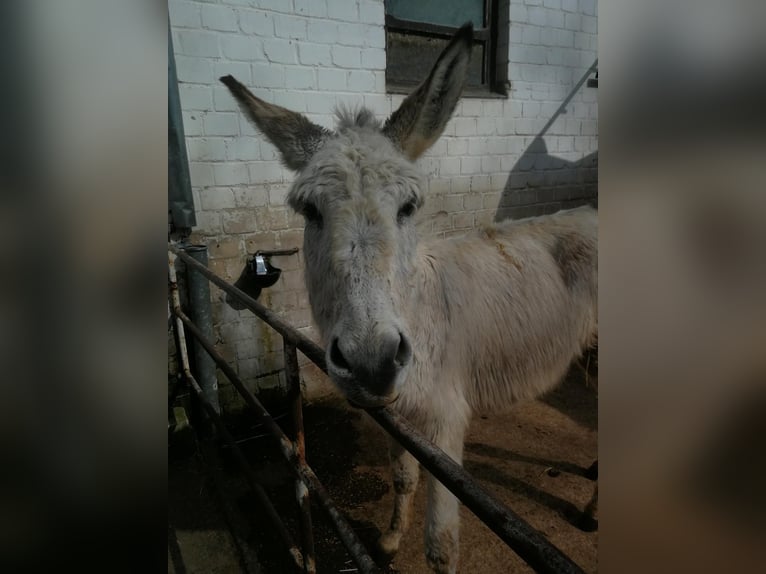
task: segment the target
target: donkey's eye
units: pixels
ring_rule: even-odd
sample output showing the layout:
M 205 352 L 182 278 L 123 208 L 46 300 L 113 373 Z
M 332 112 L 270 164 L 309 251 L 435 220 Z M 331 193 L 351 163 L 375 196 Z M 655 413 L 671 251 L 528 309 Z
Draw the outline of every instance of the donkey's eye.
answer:
M 398 220 L 400 223 L 404 220 L 412 216 L 416 210 L 416 205 L 414 201 L 410 201 L 403 205 L 399 210 L 397 216 Z
M 302 210 L 302 213 L 308 223 L 314 223 L 320 225 L 322 224 L 322 218 L 321 214 L 315 205 L 311 203 L 305 203 Z

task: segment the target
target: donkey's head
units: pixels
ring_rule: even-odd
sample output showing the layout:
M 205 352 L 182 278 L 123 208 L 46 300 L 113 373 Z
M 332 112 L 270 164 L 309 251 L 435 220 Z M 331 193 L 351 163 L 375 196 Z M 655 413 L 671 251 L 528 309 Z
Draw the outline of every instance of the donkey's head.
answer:
M 439 138 L 459 99 L 465 79 L 471 50 L 472 26 L 464 25 L 441 55 L 426 80 L 403 103 L 381 127 L 370 111 L 340 112 L 337 132 L 331 132 L 312 123 L 304 116 L 258 99 L 230 75 L 221 79 L 262 133 L 279 149 L 285 165 L 299 173 L 287 198 L 290 206 L 305 217 L 304 249 L 307 285 L 313 313 L 327 346 L 327 362 L 331 377 L 351 401 L 363 406 L 382 405 L 395 399 L 414 356 L 403 311 L 416 257 L 417 235 L 412 217 L 424 200 L 420 176 L 413 162 Z

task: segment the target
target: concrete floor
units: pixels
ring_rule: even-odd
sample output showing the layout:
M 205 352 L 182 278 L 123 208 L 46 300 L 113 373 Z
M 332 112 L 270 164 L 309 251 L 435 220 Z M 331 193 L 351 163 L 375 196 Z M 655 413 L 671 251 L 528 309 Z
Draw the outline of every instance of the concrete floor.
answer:
M 541 400 L 517 406 L 505 415 L 474 419 L 466 444 L 465 468 L 487 489 L 538 530 L 587 572 L 597 572 L 597 533 L 583 533 L 572 524 L 592 495 L 594 483 L 582 475 L 597 457 L 597 395 L 594 378 L 587 381 L 576 366 L 561 387 Z M 169 539 L 178 543 L 169 545 L 168 572 L 294 572 L 283 547 L 225 449 L 211 465 L 202 464 L 202 455 L 178 458 L 169 465 Z M 346 406 L 340 398 L 328 397 L 305 405 L 308 462 L 369 549 L 388 522 L 393 499 L 384 434 L 369 417 Z M 461 574 L 532 571 L 464 506 L 461 510 Z M 297 533 L 292 479 L 269 437 L 259 437 L 259 428 L 241 428 L 243 435 L 257 436 L 242 443 L 261 481 L 292 532 Z M 383 570 L 390 574 L 429 574 L 423 554 L 425 490 L 422 482 L 415 500 L 413 525 L 398 555 Z M 318 570 L 320 574 L 354 572 L 354 566 L 320 509 L 313 509 Z

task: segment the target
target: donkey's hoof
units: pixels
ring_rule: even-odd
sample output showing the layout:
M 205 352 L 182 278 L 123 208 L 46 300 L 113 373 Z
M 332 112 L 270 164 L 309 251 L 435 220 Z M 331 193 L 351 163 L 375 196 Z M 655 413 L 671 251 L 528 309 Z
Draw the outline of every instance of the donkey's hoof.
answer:
M 402 537 L 401 533 L 393 531 L 388 531 L 380 536 L 377 545 L 377 549 L 381 559 L 389 561 L 395 556 L 399 549 L 401 537 Z
M 427 563 L 435 574 L 456 574 L 458 561 L 459 547 L 459 542 L 457 528 L 440 531 L 438 534 L 431 533 L 427 533 L 426 538 L 426 546 L 425 551 Z
M 593 532 L 598 530 L 598 520 L 587 514 L 583 513 L 577 522 L 577 527 L 581 530 L 585 532 Z

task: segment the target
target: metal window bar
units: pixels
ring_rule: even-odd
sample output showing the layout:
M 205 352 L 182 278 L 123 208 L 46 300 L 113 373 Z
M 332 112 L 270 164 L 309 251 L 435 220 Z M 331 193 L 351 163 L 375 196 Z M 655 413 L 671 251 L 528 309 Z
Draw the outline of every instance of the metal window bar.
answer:
M 469 473 L 410 425 L 404 418 L 385 407 L 364 409 L 381 427 L 398 441 L 436 478 L 534 570 L 542 574 L 582 574 L 583 570 L 541 534 L 475 482 Z M 233 370 L 182 311 L 174 306 L 173 313 L 202 345 L 252 409 L 259 420 L 279 441 L 284 455 L 330 516 L 342 541 L 362 572 L 379 572 L 353 531 L 339 513 L 316 476 L 304 460 L 302 465 L 294 444 L 285 435 L 256 398 L 249 392 Z M 168 249 L 227 293 L 238 299 L 258 317 L 282 335 L 286 346 L 297 348 L 327 374 L 324 350 L 282 320 L 279 316 L 240 290 L 219 277 L 171 243 Z

